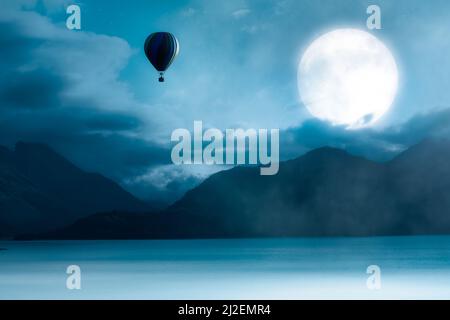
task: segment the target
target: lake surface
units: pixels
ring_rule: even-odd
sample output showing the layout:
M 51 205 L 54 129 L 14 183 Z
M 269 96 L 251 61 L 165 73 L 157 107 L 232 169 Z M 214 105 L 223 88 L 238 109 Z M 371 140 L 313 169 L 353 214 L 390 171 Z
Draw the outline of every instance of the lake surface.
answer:
M 0 242 L 0 257 L 0 299 L 312 299 L 316 298 L 323 299 L 394 299 L 450 299 L 450 237 L 329 238 L 323 239 L 263 239 L 241 240 L 137 241 L 72 241 Z M 70 265 L 78 265 L 81 269 L 81 290 L 67 290 L 66 285 L 66 268 Z M 381 290 L 368 290 L 366 283 L 369 276 L 366 272 L 368 265 L 378 265 L 381 270 Z

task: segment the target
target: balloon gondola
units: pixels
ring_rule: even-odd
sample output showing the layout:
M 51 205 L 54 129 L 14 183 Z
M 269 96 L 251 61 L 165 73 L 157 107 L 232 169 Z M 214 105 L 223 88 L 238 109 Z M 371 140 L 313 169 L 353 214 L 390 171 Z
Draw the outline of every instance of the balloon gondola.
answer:
M 168 32 L 157 32 L 149 35 L 146 40 L 144 46 L 144 51 L 146 56 L 155 69 L 160 73 L 159 82 L 165 82 L 164 73 L 169 67 L 177 56 L 179 52 L 179 43 L 176 37 L 172 34 Z

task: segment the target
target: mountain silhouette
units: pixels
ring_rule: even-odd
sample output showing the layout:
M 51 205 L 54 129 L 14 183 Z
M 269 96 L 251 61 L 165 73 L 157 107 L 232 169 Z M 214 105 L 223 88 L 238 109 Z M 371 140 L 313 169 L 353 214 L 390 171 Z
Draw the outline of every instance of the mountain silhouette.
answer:
M 117 210 L 143 211 L 149 209 L 144 203 L 133 196 L 111 180 L 101 175 L 83 171 L 45 145 L 20 142 L 16 144 L 14 151 L 0 146 L 0 236 L 6 236 L 19 233 L 48 231 L 71 223 L 82 217 L 98 212 Z
M 178 201 L 164 211 L 147 215 L 122 212 L 102 213 L 84 218 L 67 227 L 33 237 L 44 239 L 89 239 L 164 238 L 214 238 L 259 237 L 330 236 L 369 236 L 394 235 L 450 234 L 450 142 L 446 140 L 426 140 L 402 153 L 389 162 L 376 163 L 341 150 L 327 147 L 314 150 L 296 159 L 280 163 L 279 173 L 274 176 L 261 176 L 257 167 L 238 167 L 212 175 L 197 187 L 189 191 Z

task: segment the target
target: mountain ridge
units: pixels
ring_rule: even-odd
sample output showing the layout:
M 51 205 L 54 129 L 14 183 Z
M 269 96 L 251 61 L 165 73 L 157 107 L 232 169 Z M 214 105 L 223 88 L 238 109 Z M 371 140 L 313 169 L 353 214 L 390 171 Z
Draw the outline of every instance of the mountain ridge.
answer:
M 148 210 L 148 206 L 123 189 L 115 182 L 99 174 L 86 172 L 82 170 L 44 144 L 28 143 L 20 141 L 12 150 L 5 147 L 0 147 L 0 225 L 9 227 L 0 227 L 0 236 L 9 236 L 18 232 L 43 231 L 54 229 L 75 221 L 79 218 L 101 211 L 114 210 L 128 210 L 143 211 Z
M 108 230 L 99 238 L 116 238 L 120 235 L 128 234 L 135 238 L 165 239 L 176 238 L 288 237 L 307 236 L 364 236 L 432 234 L 450 233 L 450 202 L 447 195 L 450 190 L 450 144 L 447 140 L 431 142 L 427 140 L 401 153 L 389 162 L 378 163 L 350 154 L 343 150 L 327 147 L 315 149 L 300 157 L 281 163 L 278 175 L 265 177 L 259 175 L 259 168 L 241 166 L 212 175 L 197 187 L 189 191 L 179 200 L 162 212 L 127 219 L 127 214 L 119 212 L 101 214 L 84 218 L 75 225 L 37 236 L 42 239 L 99 239 L 98 229 L 105 224 Z M 127 233 L 111 216 L 120 221 L 127 221 Z M 417 159 L 424 159 L 420 169 L 414 166 Z M 137 221 L 133 227 L 133 218 Z

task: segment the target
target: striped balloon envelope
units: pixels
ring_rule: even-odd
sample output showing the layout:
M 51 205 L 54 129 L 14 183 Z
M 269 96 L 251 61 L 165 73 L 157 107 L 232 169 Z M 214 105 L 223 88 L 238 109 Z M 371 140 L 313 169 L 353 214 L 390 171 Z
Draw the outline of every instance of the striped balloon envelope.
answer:
M 164 82 L 164 73 L 169 67 L 177 56 L 179 52 L 179 43 L 176 37 L 172 34 L 168 32 L 157 32 L 149 35 L 146 40 L 144 46 L 144 50 L 146 55 L 148 59 L 154 67 L 160 74 L 159 82 Z

